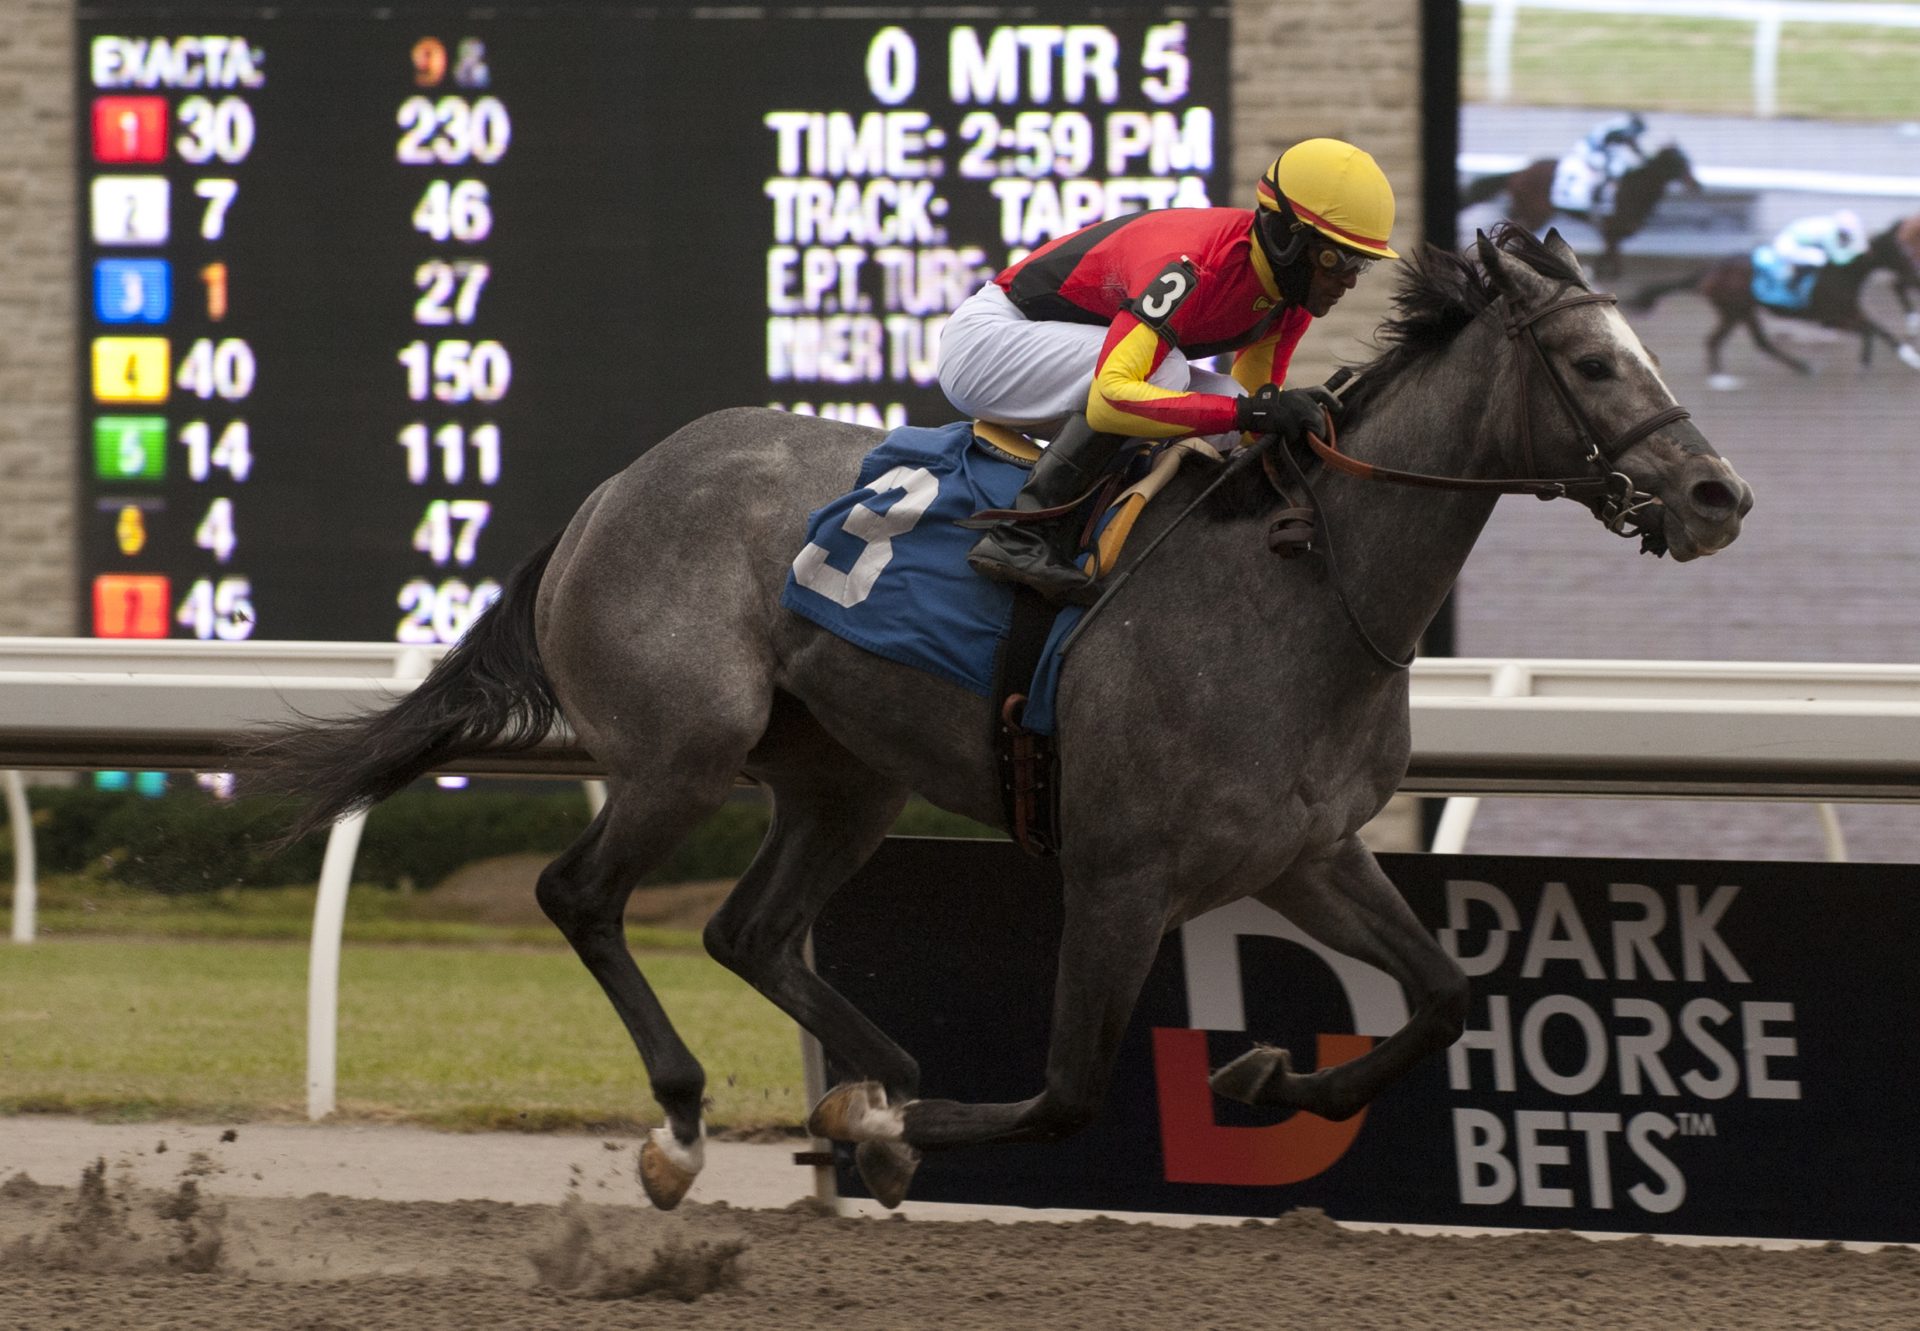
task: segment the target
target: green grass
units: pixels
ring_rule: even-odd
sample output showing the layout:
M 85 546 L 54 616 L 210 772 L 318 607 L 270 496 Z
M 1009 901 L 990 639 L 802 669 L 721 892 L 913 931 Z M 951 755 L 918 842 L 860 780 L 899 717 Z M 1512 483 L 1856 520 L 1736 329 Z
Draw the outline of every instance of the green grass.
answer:
M 1547 106 L 1585 106 L 1746 116 L 1753 111 L 1752 68 L 1754 24 L 1742 21 L 1520 11 L 1512 52 L 1513 104 Z M 1879 121 L 1920 120 L 1920 30 L 1788 23 L 1782 30 L 1777 70 L 1778 110 L 1788 116 Z M 1462 32 L 1463 97 L 1471 101 L 1486 101 L 1486 9 L 1466 9 Z
M 107 1117 L 263 1118 L 303 1116 L 307 959 L 304 945 L 234 940 L 44 938 L 28 947 L 0 943 L 0 1112 L 72 1112 Z M 348 945 L 342 961 L 338 1094 L 341 1115 L 475 1129 L 604 1126 L 629 1130 L 659 1121 L 632 1045 L 597 985 L 566 948 Z M 805 1118 L 798 1038 L 787 1018 L 702 954 L 679 949 L 642 951 L 637 961 L 709 1074 L 710 1123 L 737 1130 L 793 1126 Z
M 124 936 L 305 942 L 311 936 L 316 890 L 314 886 L 275 888 L 226 888 L 184 895 L 162 894 L 87 875 L 51 875 L 39 884 L 36 932 L 49 937 Z M 453 916 L 441 908 L 431 893 L 402 893 L 362 884 L 349 891 L 342 937 L 349 943 L 562 947 L 559 933 L 547 923 L 512 926 L 481 924 Z M 699 950 L 700 941 L 696 931 L 628 926 L 628 945 L 638 948 Z M 10 897 L 0 892 L 0 934 L 11 929 Z

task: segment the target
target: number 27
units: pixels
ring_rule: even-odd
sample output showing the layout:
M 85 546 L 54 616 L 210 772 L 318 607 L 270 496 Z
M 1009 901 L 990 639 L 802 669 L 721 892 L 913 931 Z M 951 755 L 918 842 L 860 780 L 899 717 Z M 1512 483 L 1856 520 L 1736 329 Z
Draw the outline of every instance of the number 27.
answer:
M 480 296 L 490 276 L 490 266 L 483 261 L 433 259 L 419 265 L 414 276 L 415 287 L 423 293 L 415 303 L 415 324 L 425 325 L 469 324 L 474 321 Z

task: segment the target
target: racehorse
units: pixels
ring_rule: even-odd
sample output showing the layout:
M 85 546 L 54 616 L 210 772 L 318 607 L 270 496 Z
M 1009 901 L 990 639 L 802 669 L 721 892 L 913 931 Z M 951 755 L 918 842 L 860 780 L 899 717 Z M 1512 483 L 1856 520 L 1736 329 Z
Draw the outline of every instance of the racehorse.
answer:
M 1807 306 L 1802 309 L 1761 301 L 1753 291 L 1755 268 L 1751 252 L 1725 258 L 1682 277 L 1642 287 L 1629 301 L 1635 311 L 1650 311 L 1664 295 L 1688 289 L 1710 301 L 1719 318 L 1706 340 L 1708 368 L 1715 386 L 1733 386 L 1736 382 L 1722 372 L 1721 345 L 1736 327 L 1745 327 L 1760 350 L 1803 375 L 1813 374 L 1811 365 L 1781 349 L 1767 337 L 1758 314 L 1762 309 L 1781 317 L 1810 321 L 1861 337 L 1861 366 L 1870 365 L 1875 342 L 1886 342 L 1907 365 L 1920 369 L 1920 353 L 1872 320 L 1861 308 L 1861 293 L 1868 276 L 1882 268 L 1894 273 L 1897 286 L 1920 286 L 1920 271 L 1900 234 L 1914 218 L 1872 236 L 1864 253 L 1847 262 L 1818 269 Z
M 1698 194 L 1702 188 L 1693 175 L 1688 157 L 1678 146 L 1668 144 L 1643 163 L 1625 172 L 1613 183 L 1614 205 L 1612 212 L 1595 221 L 1588 212 L 1567 213 L 1593 223 L 1604 241 L 1604 249 L 1593 268 L 1602 277 L 1617 275 L 1621 265 L 1619 249 L 1622 242 L 1640 231 L 1669 186 L 1677 182 L 1690 192 Z M 1490 201 L 1505 193 L 1509 202 L 1508 219 L 1537 232 L 1559 211 L 1551 201 L 1551 187 L 1559 164 L 1556 158 L 1543 158 L 1511 173 L 1482 177 L 1470 183 L 1462 193 L 1462 206 Z
M 1356 834 L 1398 788 L 1410 755 L 1408 662 L 1501 493 L 1568 496 L 1680 561 L 1717 552 L 1737 537 L 1752 492 L 1687 419 L 1610 298 L 1591 291 L 1565 242 L 1503 227 L 1460 255 L 1432 249 L 1407 264 L 1383 352 L 1347 388 L 1340 449 L 1329 425 L 1316 436 L 1323 538 L 1339 540 L 1339 577 L 1319 557 L 1275 558 L 1268 525 L 1288 504 L 1259 465 L 1179 476 L 1143 518 L 1129 550 L 1165 535 L 1102 614 L 1086 620 L 1057 695 L 1063 919 L 1045 1082 L 1029 1100 L 995 1105 L 918 1097 L 919 1065 L 805 964 L 809 926 L 828 899 L 876 849 L 911 793 L 983 822 L 1004 826 L 987 702 L 956 685 L 859 649 L 778 605 L 810 512 L 848 490 L 877 432 L 821 419 L 739 408 L 696 419 L 596 489 L 562 533 L 510 574 L 502 595 L 416 689 L 383 713 L 294 725 L 239 764 L 253 780 L 308 795 L 297 837 L 483 748 L 532 745 L 562 715 L 607 772 L 608 800 L 585 833 L 539 875 L 537 898 L 610 999 L 634 1040 L 667 1121 L 642 1142 L 641 1181 L 656 1206 L 675 1206 L 702 1167 L 702 1072 L 624 946 L 622 908 L 639 878 L 748 775 L 770 792 L 774 814 L 764 846 L 704 931 L 706 948 L 812 1033 L 853 1080 L 830 1089 L 809 1118 L 815 1134 L 857 1143 L 856 1162 L 878 1199 L 897 1205 L 924 1150 L 1059 1138 L 1086 1125 L 1102 1101 L 1121 1037 L 1164 933 L 1204 911 L 1252 895 L 1320 941 L 1394 975 L 1412 999 L 1407 1025 L 1349 1063 L 1296 1073 L 1284 1051 L 1257 1046 L 1211 1077 L 1222 1096 L 1347 1118 L 1464 1029 L 1467 979 L 1416 918 Z

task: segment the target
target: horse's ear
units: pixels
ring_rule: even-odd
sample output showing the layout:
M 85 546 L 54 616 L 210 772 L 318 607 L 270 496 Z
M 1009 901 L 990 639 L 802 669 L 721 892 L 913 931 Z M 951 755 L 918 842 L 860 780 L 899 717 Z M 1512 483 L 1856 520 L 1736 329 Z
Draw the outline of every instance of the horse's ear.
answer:
M 1585 280 L 1585 274 L 1577 254 L 1556 228 L 1550 228 L 1542 239 L 1545 247 L 1551 254 L 1565 263 Z
M 1477 251 L 1483 268 L 1489 280 L 1497 291 L 1513 300 L 1522 299 L 1515 279 L 1508 267 L 1503 253 L 1484 231 L 1476 230 Z

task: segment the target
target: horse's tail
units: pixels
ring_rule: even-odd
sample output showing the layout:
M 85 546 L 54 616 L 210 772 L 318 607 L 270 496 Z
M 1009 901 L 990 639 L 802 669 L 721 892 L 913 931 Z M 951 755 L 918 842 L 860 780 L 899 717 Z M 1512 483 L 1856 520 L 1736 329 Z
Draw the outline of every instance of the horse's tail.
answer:
M 1706 270 L 1699 270 L 1685 276 L 1643 286 L 1627 301 L 1629 308 L 1639 312 L 1651 311 L 1662 297 L 1677 291 L 1695 289 L 1702 283 L 1707 275 Z
M 1493 200 L 1508 189 L 1511 173 L 1479 177 L 1467 185 L 1462 192 L 1460 202 L 1461 207 Z
M 540 741 L 560 714 L 559 704 L 541 660 L 534 632 L 534 609 L 539 582 L 561 539 L 559 534 L 509 573 L 500 598 L 477 617 L 465 634 L 414 689 L 388 709 L 335 720 L 306 718 L 280 726 L 234 752 L 230 763 L 247 791 L 291 795 L 303 802 L 294 822 L 274 843 L 280 849 L 350 813 L 368 809 L 439 765 L 488 749 L 527 749 Z

